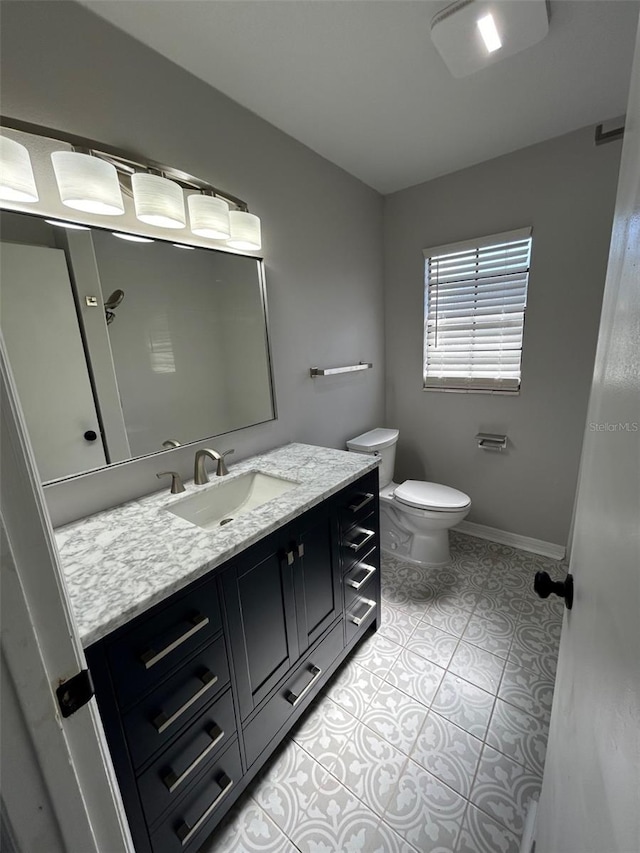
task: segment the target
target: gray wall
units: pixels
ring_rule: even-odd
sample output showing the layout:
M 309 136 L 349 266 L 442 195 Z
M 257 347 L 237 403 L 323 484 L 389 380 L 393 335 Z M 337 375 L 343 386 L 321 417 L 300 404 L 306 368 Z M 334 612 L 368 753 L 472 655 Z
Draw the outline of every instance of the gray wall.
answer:
M 593 366 L 621 150 L 619 142 L 595 148 L 590 127 L 388 196 L 385 200 L 386 423 L 401 430 L 395 479 L 416 478 L 446 483 L 469 494 L 473 502 L 470 521 L 559 544 L 567 543 Z M 423 248 L 513 229 L 533 225 L 533 245 L 522 364 L 522 390 L 518 396 L 426 392 L 422 391 L 423 275 Z M 494 453 L 478 450 L 473 439 L 477 431 L 507 433 L 511 442 L 508 452 Z
M 2 111 L 5 115 L 86 136 L 161 161 L 199 176 L 245 199 L 262 221 L 278 419 L 272 423 L 239 431 L 219 441 L 220 449 L 235 446 L 237 459 L 293 440 L 340 447 L 346 439 L 383 420 L 382 200 L 377 193 L 210 87 L 74 3 L 60 2 L 2 3 Z M 161 461 L 156 457 L 111 469 L 45 489 L 54 524 L 60 523 L 157 489 L 156 470 L 172 466 L 189 476 L 194 451 L 174 450 Z M 354 363 L 362 359 L 374 362 L 374 370 L 347 377 L 311 381 L 309 367 Z

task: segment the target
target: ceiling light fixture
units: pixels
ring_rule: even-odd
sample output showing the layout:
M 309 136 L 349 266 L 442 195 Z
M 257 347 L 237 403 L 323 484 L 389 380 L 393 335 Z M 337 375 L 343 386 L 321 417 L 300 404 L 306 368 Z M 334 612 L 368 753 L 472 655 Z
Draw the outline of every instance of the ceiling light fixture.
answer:
M 92 155 L 75 151 L 57 151 L 50 154 L 61 200 L 67 206 L 83 212 L 110 216 L 124 214 L 124 207 L 116 169 L 112 164 Z
M 4 136 L 0 136 L 0 198 L 9 201 L 33 203 L 39 200 L 29 153 L 26 147 L 15 140 Z
M 546 36 L 549 30 L 549 16 L 547 0 L 528 0 L 524 2 L 498 2 L 494 0 L 455 0 L 436 14 L 431 21 L 431 39 L 452 75 L 458 79 L 485 69 L 537 44 Z
M 502 47 L 502 43 L 492 14 L 490 13 L 477 20 L 477 26 L 486 46 L 488 52 L 492 53 Z

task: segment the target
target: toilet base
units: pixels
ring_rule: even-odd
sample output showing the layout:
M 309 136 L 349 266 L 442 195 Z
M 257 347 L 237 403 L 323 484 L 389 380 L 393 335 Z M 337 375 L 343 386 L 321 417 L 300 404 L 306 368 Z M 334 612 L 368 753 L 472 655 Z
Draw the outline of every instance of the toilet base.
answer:
M 438 547 L 438 554 L 433 550 L 430 543 L 427 547 L 427 559 L 422 559 L 419 557 L 414 557 L 411 549 L 406 549 L 394 548 L 394 543 L 387 544 L 381 540 L 381 551 L 385 553 L 421 567 L 430 569 L 435 568 L 441 568 L 451 564 L 451 559 L 449 547 L 448 531 L 443 549 L 442 543 L 437 543 Z M 443 558 L 438 560 L 434 561 L 434 557 L 439 556 Z
M 451 561 L 449 542 L 449 527 L 438 527 L 417 532 L 408 530 L 402 523 L 398 512 L 381 500 L 380 506 L 381 540 L 381 547 L 382 551 L 425 568 L 438 568 L 448 565 Z

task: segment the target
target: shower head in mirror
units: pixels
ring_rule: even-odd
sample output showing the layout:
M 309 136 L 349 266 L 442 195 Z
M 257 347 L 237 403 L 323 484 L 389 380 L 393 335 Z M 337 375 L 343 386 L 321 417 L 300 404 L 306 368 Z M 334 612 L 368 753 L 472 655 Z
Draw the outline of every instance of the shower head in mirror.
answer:
M 111 324 L 115 316 L 114 310 L 120 305 L 123 300 L 125 295 L 124 291 L 120 289 L 115 289 L 104 303 L 106 321 L 107 325 Z

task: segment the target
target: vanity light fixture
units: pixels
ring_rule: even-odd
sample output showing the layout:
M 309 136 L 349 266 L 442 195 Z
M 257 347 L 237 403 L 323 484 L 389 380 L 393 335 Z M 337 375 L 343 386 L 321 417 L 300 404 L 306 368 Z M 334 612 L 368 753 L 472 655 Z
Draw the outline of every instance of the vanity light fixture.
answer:
M 142 243 L 151 243 L 155 241 L 151 238 L 143 237 L 144 236 L 120 232 L 112 232 L 112 235 L 118 238 L 129 242 Z
M 183 192 L 179 184 L 160 175 L 147 172 L 138 172 L 131 176 L 134 203 L 137 218 L 144 223 L 161 228 L 185 228 L 186 222 Z
M 227 242 L 230 247 L 250 251 L 259 250 L 261 247 L 261 226 L 260 219 L 255 215 L 243 210 L 231 210 L 229 214 L 231 234 Z
M 83 212 L 110 216 L 124 214 L 124 207 L 117 172 L 112 164 L 98 157 L 77 151 L 57 151 L 50 154 L 61 200 L 67 206 Z
M 218 240 L 228 240 L 230 236 L 230 229 L 229 206 L 226 201 L 206 192 L 188 195 L 187 201 L 189 212 L 191 230 L 195 235 Z
M 261 249 L 261 220 L 249 211 L 246 202 L 190 174 L 159 162 L 134 156 L 120 150 L 83 137 L 2 116 L 0 124 L 26 140 L 24 145 L 10 137 L 0 136 L 0 201 L 31 202 L 40 201 L 34 178 L 29 151 L 28 137 L 66 145 L 67 150 L 54 150 L 50 156 L 61 200 L 64 205 L 86 213 L 111 216 L 124 214 L 130 207 L 129 198 L 139 220 L 152 227 L 178 229 L 187 228 L 186 197 L 192 233 L 198 237 L 219 241 L 242 251 L 255 251 Z M 118 232 L 113 233 L 121 239 L 140 242 L 154 242 L 151 238 Z M 50 222 L 61 227 L 82 229 L 83 225 L 56 219 Z
M 25 146 L 13 139 L 0 135 L 0 199 L 19 202 L 33 203 L 39 200 L 29 153 Z
M 76 223 L 67 222 L 59 220 L 49 219 L 45 219 L 45 222 L 53 226 L 67 229 L 72 230 L 81 230 L 85 231 L 90 230 L 88 226 L 86 226 Z

